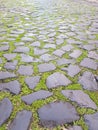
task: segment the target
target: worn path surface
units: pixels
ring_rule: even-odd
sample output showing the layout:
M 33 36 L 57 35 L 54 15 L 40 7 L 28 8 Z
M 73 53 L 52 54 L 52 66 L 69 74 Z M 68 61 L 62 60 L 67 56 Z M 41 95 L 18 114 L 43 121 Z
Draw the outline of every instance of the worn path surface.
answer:
M 6 0 L 0 0 L 0 130 L 58 130 L 98 130 L 98 7 L 98 1 L 97 3 L 85 1 L 73 0 L 12 0 L 14 1 Z

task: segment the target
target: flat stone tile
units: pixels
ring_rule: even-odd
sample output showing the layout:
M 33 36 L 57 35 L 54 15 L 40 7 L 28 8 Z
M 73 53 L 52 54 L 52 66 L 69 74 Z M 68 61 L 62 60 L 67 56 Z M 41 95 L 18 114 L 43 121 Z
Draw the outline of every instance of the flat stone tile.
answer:
M 18 73 L 21 75 L 27 75 L 28 76 L 33 74 L 33 67 L 31 65 L 25 66 L 26 65 L 21 65 L 18 70 Z
M 68 64 L 75 63 L 75 60 L 74 59 L 70 59 L 62 58 L 58 60 L 57 59 L 57 64 L 60 65 Z
M 7 53 L 2 55 L 9 61 L 15 58 L 17 54 L 13 53 Z
M 15 74 L 7 71 L 3 72 L 2 70 L 0 73 L 0 78 L 1 80 L 9 78 L 13 78 L 17 77 Z
M 98 112 L 97 112 L 93 114 L 90 114 L 84 115 L 85 122 L 87 125 L 89 129 L 90 130 L 98 130 Z
M 98 60 L 98 55 L 95 51 L 91 51 L 89 52 L 88 53 L 88 57 L 93 59 Z
M 52 60 L 54 60 L 58 57 L 54 56 L 53 56 L 49 54 L 44 54 L 40 56 L 40 60 L 45 61 L 43 62 L 48 62 Z
M 42 49 L 34 48 L 34 54 L 37 55 L 41 55 L 49 51 L 46 49 Z
M 96 104 L 92 101 L 88 95 L 81 90 L 62 90 L 62 94 L 66 97 L 70 99 L 70 100 L 75 102 L 81 107 L 89 108 L 96 109 L 97 109 L 97 108 Z
M 34 40 L 32 38 L 28 37 L 23 37 L 22 36 L 21 41 L 28 42 L 32 42 Z
M 53 93 L 45 90 L 41 90 L 36 92 L 35 92 L 31 94 L 27 95 L 21 97 L 22 101 L 24 101 L 26 104 L 31 105 L 34 101 L 38 100 L 47 99 L 45 98 L 49 97 L 53 95 Z
M 56 47 L 56 45 L 54 44 L 47 44 L 43 47 L 46 48 L 51 48 L 55 49 Z
M 87 72 L 84 72 L 82 76 L 79 77 L 79 82 L 83 87 L 85 89 L 89 90 L 94 91 L 98 90 L 98 85 L 97 80 L 95 76 L 96 75 L 92 75 L 94 74 L 90 72 L 85 71 Z
M 64 43 L 64 39 L 57 39 L 56 42 L 57 45 L 60 45 Z
M 73 58 L 77 58 L 83 53 L 79 50 L 75 50 L 70 54 L 68 55 L 71 56 Z
M 66 46 L 62 46 L 61 49 L 64 51 L 71 51 L 74 47 L 71 45 L 64 45 Z
M 15 60 L 12 62 L 7 62 L 4 66 L 4 68 L 12 70 L 15 70 L 18 63 L 18 62 L 19 61 Z
M 30 89 L 34 89 L 39 82 L 40 80 L 40 76 L 35 76 L 33 77 L 27 77 L 25 80 L 26 83 Z
M 3 45 L 5 46 L 0 46 L 0 51 L 8 51 L 9 49 L 9 45 Z
M 16 46 L 22 46 L 26 44 L 23 42 L 18 42 L 13 44 Z
M 18 112 L 16 116 L 9 126 L 8 125 L 8 130 L 28 130 L 31 122 L 32 116 L 32 112 L 31 111 L 23 110 L 19 112 Z
M 0 64 L 2 64 L 2 59 L 0 57 Z
M 53 102 L 46 105 L 45 105 L 38 110 L 39 118 L 40 118 L 40 122 L 42 126 L 51 128 L 52 126 L 52 128 L 58 125 L 61 125 L 66 123 L 70 123 L 74 121 L 79 120 L 79 116 L 74 107 L 75 106 L 73 106 L 69 103 L 68 102 L 64 102 L 60 101 L 61 102 L 57 101 L 59 102 Z
M 55 51 L 54 50 L 53 54 L 59 57 L 62 57 L 63 54 L 65 54 L 65 52 L 59 49 Z
M 95 61 L 89 58 L 85 58 L 81 61 L 80 66 L 81 66 L 95 70 L 97 70 L 98 65 L 97 64 Z
M 56 72 L 54 73 L 47 78 L 46 83 L 47 87 L 50 88 L 55 88 L 61 86 L 66 86 L 72 82 L 63 74 L 58 72 Z
M 16 80 L 12 81 L 11 81 L 7 83 L 0 83 L 0 91 L 9 91 L 11 93 L 15 94 L 19 94 L 21 86 L 19 82 Z
M 28 63 L 33 62 L 33 57 L 25 54 L 21 54 L 21 61 L 24 62 Z
M 28 53 L 30 49 L 28 47 L 24 46 L 17 46 L 15 50 L 12 52 L 23 53 Z
M 83 130 L 81 126 L 74 126 L 69 128 L 68 129 L 68 130 Z M 66 129 L 66 130 L 67 130 L 67 129 Z
M 85 49 L 89 51 L 94 49 L 96 48 L 92 45 L 85 45 L 84 44 L 83 49 Z
M 1 102 L 0 100 L 0 126 L 7 121 L 8 118 L 10 117 L 12 110 L 13 107 L 11 102 L 8 98 L 4 98 Z
M 40 42 L 39 41 L 35 41 L 37 42 L 32 42 L 34 43 L 30 44 L 30 46 L 39 47 L 40 47 Z

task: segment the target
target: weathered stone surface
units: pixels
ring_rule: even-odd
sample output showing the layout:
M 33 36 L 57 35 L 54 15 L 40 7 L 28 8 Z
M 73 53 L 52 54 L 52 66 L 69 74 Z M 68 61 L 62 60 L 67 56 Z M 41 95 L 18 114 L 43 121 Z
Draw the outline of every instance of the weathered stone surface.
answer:
M 92 59 L 98 60 L 98 54 L 94 51 L 90 51 L 88 55 L 89 58 L 94 58 Z
M 34 54 L 37 55 L 41 55 L 49 51 L 46 49 L 42 49 L 34 48 Z
M 32 112 L 31 111 L 23 110 L 19 112 L 18 112 L 15 118 L 8 127 L 8 130 L 28 130 L 29 128 L 30 123 L 32 118 Z
M 64 47 L 63 45 L 61 49 L 64 51 L 69 51 L 73 49 L 73 46 L 71 45 L 65 45 Z
M 48 88 L 53 88 L 61 86 L 66 86 L 72 82 L 63 74 L 58 72 L 55 72 L 55 73 L 49 76 L 46 81 L 46 84 Z
M 18 42 L 13 44 L 16 46 L 22 46 L 26 44 L 23 42 Z
M 14 94 L 19 94 L 20 90 L 20 83 L 16 80 L 12 81 L 11 81 L 7 83 L 0 83 L 0 91 L 8 91 Z
M 29 51 L 30 49 L 28 47 L 22 46 L 17 46 L 17 48 L 12 52 L 24 53 L 30 52 Z
M 28 37 L 22 37 L 21 40 L 25 42 L 32 42 L 34 40 L 32 38 Z
M 62 56 L 65 52 L 59 49 L 55 51 L 54 50 L 53 54 L 59 57 L 63 57 Z
M 33 62 L 33 57 L 30 56 L 25 54 L 21 54 L 21 59 L 22 57 L 21 61 L 29 63 L 29 62 Z
M 3 45 L 5 46 L 0 46 L 0 51 L 8 51 L 9 49 L 9 45 Z
M 89 114 L 84 116 L 85 121 L 88 126 L 89 130 L 98 130 L 98 112 L 94 114 Z
M 34 43 L 30 44 L 30 46 L 39 47 L 40 47 L 40 42 L 39 41 L 35 41 L 37 42 L 32 42 Z
M 62 101 L 58 102 L 54 102 L 46 105 L 39 109 L 38 112 L 40 120 L 41 125 L 48 127 L 53 127 L 57 125 L 61 125 L 66 123 L 70 123 L 74 121 L 79 119 L 79 117 L 74 107 L 74 105 L 73 107 L 70 103 L 66 102 L 61 102 Z
M 3 54 L 4 57 L 9 61 L 15 58 L 16 56 L 16 54 L 14 53 L 10 53 L 6 54 Z
M 15 70 L 18 62 L 16 59 L 15 61 L 11 62 L 7 62 L 4 66 L 4 68 L 12 70 Z
M 83 53 L 79 50 L 75 50 L 68 56 L 74 57 L 72 58 L 77 58 Z
M 54 56 L 49 55 L 51 54 L 44 54 L 40 56 L 40 58 L 42 61 L 49 62 L 47 61 L 55 60 L 57 58 Z
M 68 59 L 62 58 L 58 60 L 57 59 L 57 64 L 60 65 L 68 64 L 73 63 L 76 61 L 72 59 Z
M 11 101 L 7 98 L 5 98 L 1 101 L 0 102 L 0 126 L 9 118 L 12 111 L 12 105 Z
M 53 32 L 49 34 L 48 37 L 54 37 L 56 34 L 56 32 Z
M 13 78 L 17 76 L 13 73 L 11 73 L 7 71 L 5 72 L 1 71 L 0 74 L 0 79 L 3 80 L 1 79 Z
M 40 80 L 40 76 L 36 76 L 32 77 L 27 77 L 25 80 L 26 84 L 28 85 L 30 89 L 34 89 L 39 82 Z
M 24 96 L 21 97 L 22 101 L 23 101 L 27 104 L 29 105 L 33 103 L 34 101 L 38 100 L 45 99 L 50 96 L 54 94 L 53 93 L 48 91 L 42 90 L 35 92 L 31 94 Z
M 97 80 L 93 74 L 94 73 L 88 72 L 84 72 L 82 76 L 80 77 L 79 78 L 79 82 L 83 87 L 85 89 L 89 90 L 94 91 L 98 90 L 98 84 Z
M 83 48 L 89 51 L 94 49 L 96 48 L 92 45 L 84 45 Z
M 52 63 L 46 63 L 38 65 L 39 71 L 40 72 L 44 72 L 51 71 L 56 69 L 55 65 Z
M 62 39 L 57 39 L 56 42 L 57 45 L 60 45 L 64 43 L 64 40 Z
M 2 59 L 0 57 L 0 64 L 2 64 Z
M 43 47 L 46 48 L 51 48 L 55 49 L 56 47 L 56 45 L 54 44 L 47 44 Z
M 81 61 L 80 65 L 84 67 L 90 68 L 91 69 L 96 70 L 98 66 L 96 62 L 93 60 L 89 58 L 85 58 Z
M 26 65 L 21 65 L 18 70 L 18 73 L 22 75 L 32 75 L 33 73 L 33 67 L 31 65 L 25 66 Z
M 80 126 L 75 126 L 68 128 L 68 130 L 82 130 L 82 127 Z M 66 128 L 66 130 L 67 130 L 67 129 Z
M 88 95 L 81 90 L 62 90 L 62 94 L 68 98 L 72 101 L 75 101 L 80 107 L 84 107 L 88 108 L 97 109 L 97 108 L 96 104 L 92 101 Z

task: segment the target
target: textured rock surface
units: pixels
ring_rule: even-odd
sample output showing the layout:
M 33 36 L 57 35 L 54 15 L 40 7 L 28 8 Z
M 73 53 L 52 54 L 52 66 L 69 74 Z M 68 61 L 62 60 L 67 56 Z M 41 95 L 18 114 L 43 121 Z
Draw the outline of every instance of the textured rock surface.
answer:
M 16 77 L 17 76 L 13 73 L 11 73 L 7 71 L 5 72 L 1 71 L 0 74 L 0 79 L 4 79 Z

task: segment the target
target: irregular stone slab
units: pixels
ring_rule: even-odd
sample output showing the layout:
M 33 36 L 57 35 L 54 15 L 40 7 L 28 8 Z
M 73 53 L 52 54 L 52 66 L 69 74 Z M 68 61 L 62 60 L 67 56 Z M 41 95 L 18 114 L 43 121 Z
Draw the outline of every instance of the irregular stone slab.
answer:
M 79 77 L 79 82 L 83 87 L 85 89 L 89 90 L 94 91 L 98 90 L 98 84 L 97 80 L 93 74 L 94 73 L 88 72 L 84 72 L 82 76 Z
M 98 112 L 94 114 L 88 114 L 84 116 L 85 121 L 88 126 L 89 130 L 98 130 Z
M 5 72 L 1 71 L 0 74 L 0 79 L 3 80 L 1 79 L 13 78 L 17 76 L 13 73 L 11 73 L 7 71 Z
M 33 57 L 30 56 L 25 54 L 21 54 L 22 61 L 21 59 L 22 62 L 27 62 L 28 63 L 33 62 Z
M 12 52 L 24 53 L 30 52 L 29 51 L 30 49 L 28 47 L 22 46 L 17 46 L 17 48 Z
M 16 56 L 16 54 L 14 53 L 11 53 L 7 54 L 3 54 L 4 57 L 9 61 L 15 58 Z
M 5 46 L 0 46 L 0 51 L 8 51 L 9 49 L 9 45 L 3 45 Z
M 21 41 L 28 42 L 32 42 L 34 40 L 32 38 L 28 37 L 23 37 L 22 36 Z
M 13 106 L 12 105 L 11 101 L 7 98 L 5 98 L 1 101 L 0 102 L 0 126 L 9 118 L 12 111 Z
M 62 68 L 61 70 L 67 71 L 69 76 L 73 77 L 81 71 L 81 70 L 78 65 L 69 65 L 68 68 Z
M 56 45 L 54 44 L 47 44 L 43 47 L 46 48 L 51 48 L 55 49 L 56 47 Z
M 79 50 L 75 50 L 68 56 L 74 57 L 72 58 L 77 58 L 83 53 Z
M 22 46 L 26 44 L 23 42 L 17 42 L 19 43 L 14 43 L 15 46 Z
M 46 81 L 46 84 L 48 88 L 55 88 L 61 86 L 66 86 L 72 82 L 63 74 L 58 72 L 55 72 L 55 73 L 49 76 Z
M 25 66 L 26 65 L 21 65 L 18 70 L 18 73 L 22 75 L 28 75 L 28 76 L 33 74 L 33 67 L 31 65 Z
M 88 55 L 89 58 L 94 58 L 92 59 L 98 60 L 98 54 L 94 51 L 90 51 Z
M 6 83 L 0 83 L 0 91 L 8 91 L 14 94 L 19 94 L 20 90 L 20 83 L 16 80 Z
M 45 126 L 46 127 L 55 127 L 57 125 L 61 125 L 66 123 L 70 123 L 76 120 L 79 120 L 79 118 L 78 114 L 75 109 L 74 106 L 73 107 L 70 103 L 66 102 L 61 102 L 62 101 L 58 102 L 55 102 L 45 105 L 38 110 L 38 112 L 40 120 L 41 125 Z
M 59 49 L 53 52 L 53 54 L 57 56 L 62 57 L 62 56 L 65 52 Z
M 38 65 L 39 71 L 40 72 L 44 72 L 51 71 L 56 69 L 55 65 L 52 63 L 46 63 Z
M 57 58 L 54 56 L 49 55 L 51 54 L 44 54 L 40 56 L 40 60 L 47 62 L 52 61 L 50 60 L 55 60 Z
M 89 51 L 94 49 L 96 48 L 92 45 L 84 45 L 83 48 Z
M 73 63 L 76 61 L 72 59 L 68 59 L 62 58 L 59 60 L 57 60 L 57 64 L 60 65 L 68 64 Z
M 18 112 L 15 118 L 11 123 L 8 128 L 8 130 L 28 130 L 29 128 L 32 117 L 32 112 L 31 111 L 23 110 L 19 112 Z
M 81 107 L 90 108 L 94 109 L 98 109 L 97 108 L 96 104 L 92 101 L 88 95 L 81 90 L 62 90 L 62 94 L 68 98 L 72 101 L 74 101 Z
M 90 68 L 91 69 L 96 70 L 98 66 L 96 62 L 93 60 L 89 58 L 85 58 L 81 61 L 80 65 L 84 67 Z
M 34 48 L 34 54 L 37 55 L 41 55 L 49 51 L 46 49 L 42 49 Z
M 38 100 L 45 99 L 48 97 L 52 96 L 53 94 L 53 93 L 48 91 L 42 90 L 35 92 L 31 94 L 24 96 L 21 97 L 22 101 L 24 101 L 26 104 L 31 105 L 34 101 Z
M 53 33 L 48 34 L 48 37 L 54 37 L 56 34 L 56 32 L 51 32 Z
M 12 30 L 11 33 L 12 34 L 20 34 L 24 33 L 24 30 L 20 29 L 16 30 Z
M 39 47 L 40 47 L 40 42 L 39 41 L 35 41 L 37 42 L 32 42 L 34 43 L 30 44 L 30 46 Z
M 27 77 L 25 80 L 26 84 L 28 85 L 30 89 L 34 89 L 39 82 L 40 80 L 40 76 L 36 76 L 32 77 Z
M 60 45 L 64 43 L 64 39 L 57 39 L 56 42 L 57 45 Z
M 11 62 L 7 62 L 4 66 L 4 68 L 12 70 L 15 70 L 18 62 L 16 59 L 15 61 Z
M 75 126 L 68 128 L 68 130 L 82 130 L 82 127 L 80 126 Z M 66 128 L 66 130 L 67 130 L 67 129 Z
M 0 64 L 2 64 L 2 59 L 0 57 Z
M 73 46 L 71 45 L 65 45 L 64 47 L 63 45 L 61 49 L 64 51 L 69 51 L 73 49 Z

